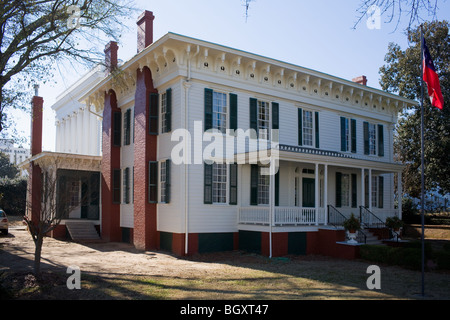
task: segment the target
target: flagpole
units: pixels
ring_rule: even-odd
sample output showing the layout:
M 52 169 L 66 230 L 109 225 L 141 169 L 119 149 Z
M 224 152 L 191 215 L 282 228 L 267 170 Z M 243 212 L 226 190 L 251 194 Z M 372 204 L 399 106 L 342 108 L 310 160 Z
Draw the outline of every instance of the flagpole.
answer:
M 424 45 L 423 47 L 424 38 L 422 25 L 420 25 L 420 30 L 421 52 L 421 74 L 420 78 L 421 90 L 421 226 L 422 230 L 421 235 L 421 239 L 422 259 L 421 263 L 422 273 L 422 290 L 421 292 L 423 297 L 425 294 L 425 281 L 424 276 L 425 266 L 424 233 L 425 233 L 424 226 L 424 100 L 423 77 L 424 65 L 423 61 L 424 55 L 423 56 Z

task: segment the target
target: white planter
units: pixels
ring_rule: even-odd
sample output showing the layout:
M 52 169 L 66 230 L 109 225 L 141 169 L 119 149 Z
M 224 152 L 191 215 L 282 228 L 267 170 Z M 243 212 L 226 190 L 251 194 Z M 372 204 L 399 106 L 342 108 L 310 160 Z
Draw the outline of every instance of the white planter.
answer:
M 356 240 L 357 234 L 358 236 L 358 231 L 353 232 L 355 233 L 349 233 L 351 232 L 347 231 L 347 236 L 348 238 L 347 243 L 352 244 L 357 244 L 358 242 Z

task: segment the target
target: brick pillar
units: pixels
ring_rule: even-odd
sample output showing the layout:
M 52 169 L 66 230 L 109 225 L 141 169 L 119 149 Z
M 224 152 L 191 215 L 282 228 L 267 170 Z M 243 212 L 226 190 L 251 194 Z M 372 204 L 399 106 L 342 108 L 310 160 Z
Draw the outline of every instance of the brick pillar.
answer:
M 32 161 L 30 164 L 30 174 L 28 178 L 28 201 L 27 216 L 36 226 L 40 220 L 41 201 L 42 179 L 42 173 L 41 168 Z M 36 94 L 32 99 L 31 129 L 31 155 L 32 157 L 42 152 L 43 109 L 43 98 L 38 96 Z
M 149 107 L 150 93 L 157 93 L 157 91 L 153 86 L 151 72 L 146 66 L 141 71 L 137 69 L 137 75 L 135 99 L 135 116 L 134 171 L 134 232 L 133 241 L 136 248 L 142 250 L 157 249 L 159 239 L 156 226 L 156 214 L 157 204 L 148 202 L 149 166 L 149 161 L 157 161 L 157 135 L 149 135 Z
M 120 146 L 114 146 L 113 141 L 113 126 L 114 112 L 120 112 L 120 110 L 117 106 L 117 99 L 114 91 L 110 90 L 105 96 L 102 127 L 102 144 L 103 154 L 101 166 L 102 174 L 102 187 L 101 191 L 102 213 L 102 238 L 107 241 L 121 241 L 120 216 L 120 204 L 116 203 L 113 203 L 113 169 L 120 169 Z

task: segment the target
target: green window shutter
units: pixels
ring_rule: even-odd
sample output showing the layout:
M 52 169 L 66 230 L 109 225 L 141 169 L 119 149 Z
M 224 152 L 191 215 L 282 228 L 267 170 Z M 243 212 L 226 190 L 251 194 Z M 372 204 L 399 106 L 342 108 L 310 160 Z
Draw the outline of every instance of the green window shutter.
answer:
M 379 124 L 378 127 L 378 156 L 383 157 L 384 155 L 384 130 L 383 125 Z
M 280 175 L 280 168 L 278 168 L 278 172 L 275 175 L 275 206 L 279 206 L 279 199 Z
M 158 124 L 159 104 L 159 95 L 156 93 L 150 93 L 149 104 L 149 119 L 148 117 L 149 125 L 149 134 L 152 135 L 158 135 Z
M 232 205 L 237 205 L 237 201 L 238 181 L 238 168 L 237 164 L 233 163 L 235 164 L 230 164 L 230 195 L 229 204 Z
M 379 176 L 378 179 L 379 179 L 378 184 L 378 206 L 379 208 L 383 208 L 384 192 L 384 178 L 383 176 Z
M 123 172 L 123 186 L 124 190 L 123 197 L 123 201 L 125 204 L 129 204 L 130 202 L 130 175 L 129 168 L 125 168 Z
M 302 109 L 300 108 L 298 108 L 298 145 L 302 146 L 303 139 L 302 138 Z
M 351 119 L 351 151 L 352 153 L 356 153 L 357 152 L 357 148 L 356 127 L 356 121 L 355 119 Z
M 272 105 L 272 129 L 279 129 L 279 103 L 273 102 Z
M 320 148 L 319 131 L 319 112 L 315 112 L 315 146 L 316 148 Z
M 204 204 L 212 204 L 212 185 L 213 165 L 204 163 Z
M 118 111 L 113 113 L 113 129 L 112 127 L 113 135 L 113 146 L 118 147 L 122 146 L 121 145 L 121 131 L 122 123 L 121 125 L 122 119 L 122 115 L 120 111 Z
M 341 193 L 342 195 L 341 188 L 342 175 L 340 172 L 336 172 L 336 207 L 341 207 Z
M 149 192 L 148 199 L 149 203 L 157 203 L 158 191 L 158 162 L 156 161 L 149 161 Z
M 233 130 L 237 130 L 238 122 L 238 114 L 237 95 L 235 94 L 231 94 L 231 92 L 229 96 L 230 98 L 230 124 L 229 129 Z
M 258 205 L 258 186 L 259 170 L 258 165 L 254 164 L 252 165 L 251 166 L 251 180 L 250 184 L 251 188 L 250 193 L 250 205 Z
M 116 204 L 120 203 L 121 191 L 121 170 L 119 169 L 113 169 L 113 184 L 112 182 L 113 188 L 113 197 L 112 202 Z
M 355 174 L 351 174 L 351 204 L 353 208 L 356 208 L 357 206 L 357 175 Z
M 364 154 L 367 155 L 369 154 L 369 123 L 367 122 L 363 122 L 363 126 L 364 144 Z
M 250 135 L 252 138 L 257 138 L 258 132 L 258 127 L 257 114 L 258 116 L 257 109 L 257 99 L 253 98 L 250 98 L 250 129 L 253 129 L 256 134 L 256 136 L 254 137 L 252 134 Z
M 131 139 L 131 109 L 127 109 L 127 110 L 124 114 L 124 145 L 130 145 Z
M 204 97 L 204 118 L 205 123 L 204 126 L 204 130 L 206 131 L 212 128 L 213 124 L 213 90 L 208 88 L 205 88 Z
M 170 173 L 171 167 L 171 162 L 168 158 L 165 162 L 166 169 L 166 173 L 165 192 L 165 203 L 170 203 L 170 198 L 171 192 L 170 187 L 171 189 L 171 171 Z
M 165 118 L 166 132 L 170 132 L 172 129 L 171 130 L 172 116 L 172 89 L 170 88 L 166 90 L 166 111 Z
M 347 151 L 347 147 L 346 132 L 346 118 L 344 117 L 340 117 L 340 127 L 341 145 L 341 151 Z

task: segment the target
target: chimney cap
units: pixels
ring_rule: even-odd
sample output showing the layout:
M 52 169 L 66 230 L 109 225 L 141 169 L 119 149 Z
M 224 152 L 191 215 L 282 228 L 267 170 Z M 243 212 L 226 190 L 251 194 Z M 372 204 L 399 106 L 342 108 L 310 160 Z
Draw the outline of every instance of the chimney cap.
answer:
M 39 84 L 35 84 L 33 85 L 35 93 L 34 95 L 36 96 L 39 96 L 39 86 L 40 88 Z
M 140 24 L 141 23 L 143 19 L 147 18 L 151 18 L 149 19 L 154 20 L 155 18 L 155 16 L 154 16 L 152 11 L 145 10 L 138 18 L 137 20 L 137 24 Z
M 352 81 L 363 85 L 367 85 L 367 77 L 364 75 L 357 77 L 352 79 Z

